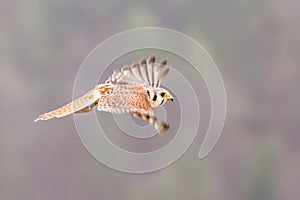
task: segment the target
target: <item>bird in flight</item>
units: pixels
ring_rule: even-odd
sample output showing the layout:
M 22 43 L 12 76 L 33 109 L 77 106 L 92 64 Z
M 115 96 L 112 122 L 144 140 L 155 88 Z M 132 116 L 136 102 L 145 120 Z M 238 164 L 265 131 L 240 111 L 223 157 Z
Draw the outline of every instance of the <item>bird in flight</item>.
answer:
M 40 115 L 34 122 L 41 120 L 46 120 L 54 118 L 59 118 L 74 113 L 83 113 L 91 111 L 93 107 L 97 106 L 98 111 L 103 111 L 120 114 L 123 113 L 128 113 L 135 117 L 138 117 L 150 123 L 160 135 L 170 128 L 166 122 L 158 121 L 152 109 L 154 109 L 163 105 L 169 100 L 173 101 L 173 98 L 167 90 L 160 87 L 163 80 L 169 71 L 167 64 L 167 60 L 164 60 L 159 63 L 155 63 L 155 58 L 153 55 L 147 59 L 142 59 L 138 62 L 135 62 L 130 65 L 126 65 L 120 70 L 115 70 L 112 75 L 108 78 L 104 84 L 97 85 L 79 98 L 57 109 Z

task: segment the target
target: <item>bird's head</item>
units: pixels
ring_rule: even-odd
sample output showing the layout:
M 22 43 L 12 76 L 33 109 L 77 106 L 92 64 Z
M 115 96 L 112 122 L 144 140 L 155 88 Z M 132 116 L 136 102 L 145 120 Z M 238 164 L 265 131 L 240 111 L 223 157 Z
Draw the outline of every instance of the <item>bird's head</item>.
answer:
M 154 88 L 152 89 L 148 89 L 147 92 L 150 102 L 152 108 L 156 108 L 163 105 L 163 104 L 169 100 L 173 101 L 173 98 L 168 91 L 162 88 Z

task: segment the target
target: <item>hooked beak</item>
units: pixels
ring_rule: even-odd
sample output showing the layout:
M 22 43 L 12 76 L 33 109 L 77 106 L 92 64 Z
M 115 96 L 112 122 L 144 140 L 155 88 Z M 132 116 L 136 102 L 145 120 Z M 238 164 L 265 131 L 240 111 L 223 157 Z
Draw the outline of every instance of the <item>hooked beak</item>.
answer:
M 166 97 L 167 100 L 171 100 L 173 102 L 174 101 L 173 97 L 169 94 L 167 94 Z

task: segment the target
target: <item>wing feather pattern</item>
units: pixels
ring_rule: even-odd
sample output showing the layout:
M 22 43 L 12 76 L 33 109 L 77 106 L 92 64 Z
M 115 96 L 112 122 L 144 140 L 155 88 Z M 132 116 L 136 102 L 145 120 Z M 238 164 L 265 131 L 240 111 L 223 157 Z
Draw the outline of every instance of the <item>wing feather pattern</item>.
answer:
M 151 109 L 150 102 L 149 104 L 147 92 L 144 87 L 140 86 L 124 85 L 118 85 L 113 88 L 109 93 L 101 95 L 101 96 L 98 101 L 98 110 L 101 111 L 105 111 L 115 113 L 130 113 L 135 112 L 148 113 Z
M 85 94 L 79 98 L 55 110 L 39 115 L 39 117 L 33 121 L 35 122 L 41 120 L 46 120 L 54 118 L 59 118 L 76 112 L 80 112 L 82 109 L 82 112 L 86 112 L 88 111 L 84 109 L 92 105 L 93 107 L 99 98 L 98 90 L 92 89 Z
M 155 63 L 155 58 L 156 57 L 152 56 L 147 59 L 142 59 L 137 63 L 133 63 L 129 66 L 125 66 L 120 70 L 122 71 L 116 70 L 115 70 L 111 76 L 110 76 L 106 82 L 106 83 L 115 84 L 121 84 L 138 85 L 154 87 L 160 87 L 161 84 L 163 80 L 169 71 L 169 69 L 167 66 L 167 60 L 164 60 L 159 63 Z

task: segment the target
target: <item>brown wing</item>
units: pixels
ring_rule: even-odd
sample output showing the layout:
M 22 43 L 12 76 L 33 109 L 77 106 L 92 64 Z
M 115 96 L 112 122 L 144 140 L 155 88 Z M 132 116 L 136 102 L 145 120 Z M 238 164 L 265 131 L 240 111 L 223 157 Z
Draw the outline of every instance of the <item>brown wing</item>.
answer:
M 154 87 L 160 87 L 161 83 L 169 71 L 169 69 L 167 66 L 167 62 L 168 61 L 164 60 L 159 63 L 155 63 L 155 58 L 156 57 L 152 56 L 147 59 L 141 59 L 139 63 L 132 63 L 131 66 L 125 66 L 120 70 L 122 71 L 116 70 L 115 70 L 111 76 L 110 76 L 106 82 L 106 83 L 111 84 L 121 84 L 138 85 Z
M 98 90 L 95 90 L 95 88 L 89 91 L 81 97 L 57 109 L 40 115 L 39 116 L 38 118 L 33 121 L 35 122 L 41 120 L 47 120 L 53 118 L 59 118 L 73 113 L 78 112 L 78 113 L 86 111 L 91 105 L 92 107 L 91 108 L 95 105 L 96 105 L 100 95 L 99 96 Z
M 153 125 L 159 134 L 163 134 L 167 130 L 169 129 L 169 125 L 164 122 L 158 122 L 156 117 L 153 112 L 149 101 L 147 92 L 147 88 L 141 86 L 123 85 L 111 85 L 110 90 L 107 90 L 105 93 L 101 92 L 102 94 L 98 102 L 98 111 L 105 111 L 113 113 L 129 113 L 136 117 L 139 117 Z
M 146 88 L 141 86 L 127 85 L 113 85 L 113 86 L 110 91 L 103 95 L 99 98 L 98 105 L 98 110 L 101 111 L 105 111 L 113 113 L 131 113 L 133 112 L 148 113 L 151 109 L 150 103 L 148 99 L 147 89 Z

